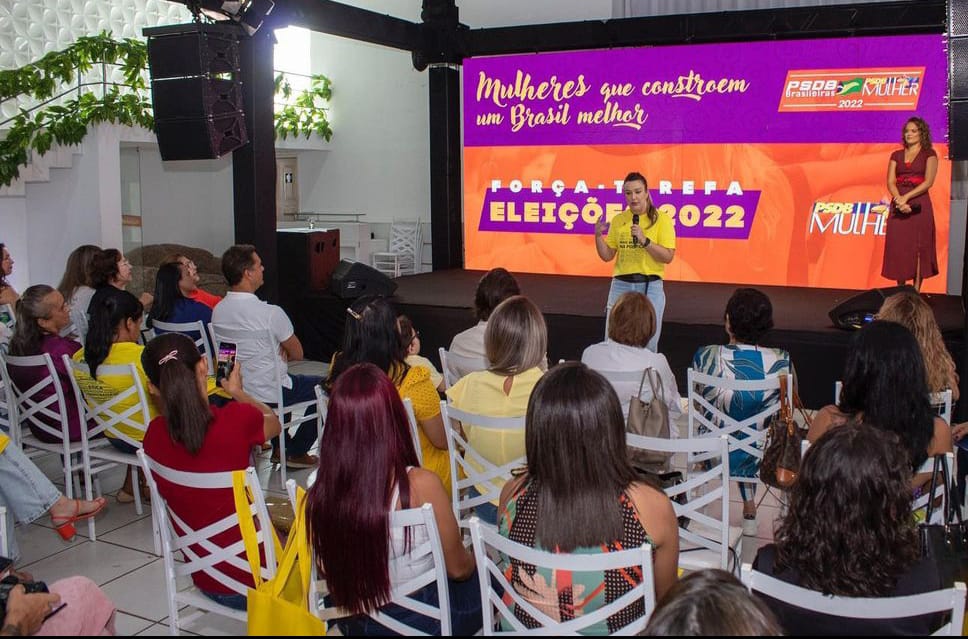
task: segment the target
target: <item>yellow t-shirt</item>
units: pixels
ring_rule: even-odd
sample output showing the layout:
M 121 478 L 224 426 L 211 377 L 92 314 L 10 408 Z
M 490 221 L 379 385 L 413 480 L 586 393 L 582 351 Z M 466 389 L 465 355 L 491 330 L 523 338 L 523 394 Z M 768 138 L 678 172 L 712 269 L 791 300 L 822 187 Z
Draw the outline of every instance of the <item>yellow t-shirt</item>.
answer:
M 408 398 L 412 401 L 415 418 L 419 422 L 430 419 L 440 414 L 440 398 L 436 389 L 431 382 L 429 371 L 421 366 L 409 368 L 408 372 L 397 388 L 402 400 Z M 448 496 L 452 494 L 449 451 L 436 448 L 425 435 L 422 428 L 418 428 L 418 433 L 423 459 L 422 467 L 438 475 L 441 479 Z
M 160 412 L 148 391 L 148 380 L 142 366 L 141 357 L 145 346 L 131 342 L 114 343 L 102 365 L 121 365 L 134 364 L 148 402 L 149 420 L 154 419 Z M 83 373 L 76 373 L 75 377 L 82 394 L 98 404 L 105 402 L 128 389 L 130 377 L 126 375 L 119 376 L 99 374 L 96 380 Z M 133 394 L 113 407 L 114 413 L 120 413 L 136 405 L 138 401 L 137 395 Z M 144 431 L 122 424 L 117 429 L 137 441 L 143 441 Z M 217 394 L 224 397 L 231 397 L 224 391 L 215 385 L 214 377 L 209 376 L 207 382 L 208 395 Z M 80 348 L 73 357 L 76 362 L 84 363 L 84 348 Z M 140 411 L 130 417 L 131 421 L 141 424 Z M 110 433 L 105 432 L 105 436 L 111 437 Z
M 605 241 L 606 245 L 618 251 L 613 272 L 614 276 L 639 273 L 646 275 L 657 275 L 661 277 L 664 273 L 665 264 L 654 259 L 643 246 L 633 246 L 631 233 L 632 213 L 627 207 L 623 212 L 615 216 L 611 221 Z M 642 229 L 645 236 L 653 242 L 666 248 L 676 249 L 676 238 L 674 225 L 670 216 L 660 211 L 655 224 L 649 225 L 648 215 L 640 215 L 639 225 Z
M 528 402 L 533 388 L 544 373 L 538 366 L 514 376 L 510 394 L 504 392 L 505 377 L 489 371 L 473 372 L 462 378 L 445 392 L 453 407 L 473 413 L 493 417 L 518 417 L 526 414 Z M 500 466 L 525 455 L 525 431 L 508 431 L 463 424 L 464 431 L 471 446 L 483 457 L 495 465 Z M 503 487 L 504 480 L 495 479 L 491 482 L 498 488 Z M 483 494 L 489 489 L 478 485 L 477 490 Z M 469 460 L 471 465 L 480 470 L 478 465 Z
M 2 453 L 5 449 L 10 440 L 8 436 L 0 432 L 0 453 Z

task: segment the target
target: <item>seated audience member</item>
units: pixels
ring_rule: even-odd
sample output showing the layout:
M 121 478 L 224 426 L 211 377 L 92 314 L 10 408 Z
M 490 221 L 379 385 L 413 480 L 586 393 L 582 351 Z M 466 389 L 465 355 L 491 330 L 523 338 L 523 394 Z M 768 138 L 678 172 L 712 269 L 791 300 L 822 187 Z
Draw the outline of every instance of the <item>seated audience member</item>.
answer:
M 185 323 L 201 321 L 205 327 L 211 322 L 212 310 L 207 306 L 199 302 L 184 297 L 179 287 L 179 281 L 182 276 L 180 266 L 176 263 L 169 263 L 161 265 L 157 272 L 155 285 L 154 300 L 151 310 L 148 314 L 148 327 L 154 329 L 156 335 L 166 332 L 153 324 L 157 321 L 172 323 Z M 210 340 L 207 334 L 199 335 L 197 331 L 193 331 L 189 334 L 194 340 L 204 336 L 206 343 Z
M 449 351 L 459 356 L 469 358 L 482 359 L 486 357 L 484 342 L 484 335 L 488 319 L 493 310 L 503 301 L 509 297 L 520 294 L 520 289 L 514 277 L 505 268 L 496 268 L 487 272 L 478 283 L 475 293 L 474 306 L 474 313 L 478 323 L 474 326 L 456 335 L 452 340 Z M 462 376 L 472 372 L 468 370 L 461 370 L 457 367 L 456 371 Z
M 759 549 L 753 566 L 756 570 L 793 584 L 830 595 L 849 597 L 885 597 L 909 595 L 940 589 L 940 576 L 930 559 L 920 559 L 920 543 L 911 511 L 910 464 L 905 448 L 895 435 L 865 421 L 831 430 L 810 447 L 804 458 L 798 478 L 791 491 L 788 511 L 776 531 L 775 542 Z M 762 596 L 778 618 L 787 635 L 930 635 L 933 615 L 901 620 L 869 620 L 827 616 L 818 612 L 796 607 Z
M 731 573 L 718 569 L 707 569 L 688 573 L 672 587 L 658 604 L 643 634 L 647 636 L 778 636 L 782 634 L 779 623 L 771 610 L 759 599 L 751 595 L 750 591 Z
M 112 286 L 105 286 L 96 290 L 89 307 L 89 326 L 84 347 L 75 353 L 73 360 L 88 364 L 90 375 L 76 371 L 75 376 L 81 393 L 91 401 L 100 404 L 130 388 L 130 376 L 98 375 L 98 368 L 102 365 L 119 365 L 134 364 L 142 385 L 147 390 L 147 379 L 141 364 L 141 355 L 144 347 L 138 343 L 144 307 L 132 294 Z M 132 483 L 133 467 L 129 465 L 123 485 L 116 495 L 117 502 L 128 503 L 134 501 Z M 134 454 L 138 447 L 105 431 L 109 443 L 124 453 Z M 116 428 L 133 441 L 139 443 L 143 440 L 144 431 L 125 424 L 119 424 Z M 137 406 L 139 400 L 136 393 L 114 406 L 115 413 Z M 148 399 L 149 420 L 157 415 L 156 404 Z M 149 494 L 143 480 L 139 490 L 142 496 Z M 134 413 L 128 421 L 140 422 L 140 413 Z
M 79 575 L 59 580 L 49 584 L 49 593 L 26 593 L 22 585 L 15 586 L 9 593 L 5 613 L 0 622 L 0 636 L 113 636 L 115 632 L 115 606 L 102 590 L 90 579 Z
M 608 324 L 608 340 L 587 347 L 580 360 L 595 371 L 642 371 L 651 367 L 662 381 L 664 396 L 660 399 L 668 407 L 671 436 L 678 437 L 676 421 L 682 414 L 679 395 L 675 378 L 664 355 L 648 350 L 647 345 L 655 331 L 655 314 L 651 302 L 643 293 L 630 292 L 622 295 L 611 309 Z M 622 406 L 623 415 L 628 415 L 630 399 L 639 391 L 639 382 L 612 382 Z M 642 386 L 641 398 L 645 401 L 652 401 L 652 391 L 648 379 Z
M 121 251 L 113 248 L 109 248 L 102 251 L 94 256 L 92 263 L 91 279 L 95 290 L 109 285 L 124 291 L 132 279 L 132 268 L 130 263 Z M 153 301 L 152 293 L 144 292 L 137 298 L 145 308 L 150 308 Z
M 428 370 L 431 382 L 437 390 L 441 392 L 445 391 L 443 375 L 436 368 L 430 360 L 420 355 L 421 345 L 419 332 L 414 327 L 408 316 L 400 314 L 397 319 L 397 327 L 403 347 L 406 353 L 405 362 L 412 367 L 421 366 Z
M 402 399 L 410 398 L 417 422 L 423 461 L 422 467 L 438 474 L 449 496 L 451 487 L 449 454 L 443 421 L 441 417 L 439 396 L 429 377 L 429 371 L 422 367 L 411 367 L 406 362 L 396 325 L 397 313 L 388 300 L 370 296 L 358 298 L 347 310 L 348 316 L 345 326 L 343 349 L 334 355 L 326 385 L 329 390 L 344 371 L 357 363 L 372 363 L 385 372 L 397 389 Z
M 0 431 L 0 505 L 6 509 L 6 524 L 8 547 L 7 551 L 12 559 L 20 558 L 14 530 L 14 523 L 28 524 L 36 520 L 46 513 L 50 514 L 51 524 L 64 540 L 72 540 L 76 533 L 75 522 L 93 517 L 106 507 L 106 501 L 102 496 L 92 501 L 68 499 L 16 445 L 12 445 L 9 437 Z
M 246 469 L 249 464 L 251 449 L 280 434 L 280 422 L 271 408 L 247 394 L 242 387 L 241 366 L 235 366 L 221 384 L 234 400 L 220 408 L 209 405 L 206 392 L 207 364 L 190 338 L 182 334 L 170 333 L 155 337 L 142 352 L 141 362 L 149 380 L 148 391 L 161 409 L 161 415 L 152 420 L 144 439 L 145 454 L 162 465 L 181 471 L 197 473 Z M 156 477 L 159 494 L 163 496 L 173 512 L 196 531 L 222 519 L 236 510 L 231 491 L 200 490 L 175 485 L 160 477 Z M 202 592 L 217 602 L 241 610 L 246 609 L 246 598 L 203 573 L 194 573 L 191 578 Z M 210 538 L 212 542 L 224 548 L 242 539 L 237 527 Z M 220 564 L 217 569 L 237 580 L 253 584 L 251 574 L 227 564 Z
M 524 296 L 513 296 L 500 303 L 490 316 L 485 333 L 485 352 L 490 365 L 486 371 L 473 372 L 462 378 L 446 392 L 449 402 L 458 409 L 492 417 L 517 417 L 525 415 L 532 391 L 543 373 L 541 366 L 546 361 L 547 331 L 543 315 L 534 303 Z M 465 423 L 462 426 L 471 446 L 486 459 L 497 466 L 501 466 L 525 454 L 525 436 L 523 431 L 496 430 Z M 477 515 L 485 522 L 492 524 L 497 522 L 497 499 L 477 507 Z M 491 481 L 498 489 L 505 483 L 502 479 L 495 479 Z M 471 490 L 478 495 L 488 489 L 482 486 Z
M 691 367 L 698 372 L 722 378 L 742 380 L 760 380 L 785 374 L 793 375 L 793 368 L 788 351 L 760 345 L 760 341 L 773 326 L 772 305 L 765 293 L 753 288 L 738 288 L 728 301 L 725 313 L 725 329 L 729 340 L 726 345 L 711 345 L 702 347 L 695 353 Z M 778 392 L 742 391 L 738 392 L 724 391 L 708 388 L 703 392 L 706 399 L 736 420 L 744 420 L 754 416 L 779 400 Z M 741 450 L 735 450 L 729 454 L 730 476 L 755 479 L 759 469 L 759 458 Z M 743 503 L 743 530 L 745 535 L 756 535 L 756 519 L 755 484 L 738 483 Z M 767 424 L 761 423 L 756 426 L 762 430 Z
M 221 301 L 221 297 L 208 292 L 198 287 L 200 279 L 196 265 L 191 259 L 184 255 L 176 253 L 170 255 L 165 258 L 163 263 L 167 263 L 174 262 L 179 264 L 181 272 L 181 277 L 179 281 L 179 286 L 182 294 L 185 298 L 199 302 L 207 306 L 212 309 Z
M 13 356 L 31 356 L 46 354 L 50 356 L 61 385 L 66 406 L 70 442 L 81 441 L 81 426 L 78 412 L 76 408 L 77 402 L 70 379 L 70 372 L 65 367 L 63 355 L 73 356 L 82 346 L 75 341 L 61 336 L 61 332 L 70 324 L 69 308 L 59 290 L 46 285 L 35 285 L 26 289 L 18 303 L 16 311 L 17 320 L 9 351 Z M 8 370 L 13 381 L 21 390 L 27 390 L 46 379 L 47 371 L 46 367 L 30 367 L 8 366 Z M 61 441 L 36 427 L 31 420 L 29 425 L 34 436 L 45 442 Z M 36 402 L 54 395 L 55 389 L 49 385 L 31 396 Z M 54 428 L 60 428 L 60 420 L 38 412 L 36 417 Z
M 419 466 L 407 416 L 398 392 L 385 373 L 372 363 L 359 363 L 342 370 L 332 387 L 321 448 L 327 452 L 305 502 L 310 542 L 319 567 L 326 580 L 332 604 L 355 615 L 339 623 L 343 635 L 386 635 L 392 632 L 362 614 L 377 610 L 430 634 L 440 634 L 439 624 L 431 619 L 388 603 L 391 591 L 428 568 L 429 556 L 416 563 L 409 552 L 427 540 L 423 529 L 393 530 L 388 538 L 389 512 L 432 504 L 441 543 L 448 582 L 453 635 L 469 637 L 481 629 L 481 600 L 473 553 L 465 549 L 445 486 L 436 474 Z M 413 599 L 437 606 L 437 583 L 431 583 L 408 596 Z
M 7 304 L 12 307 L 19 298 L 19 294 L 7 280 L 13 271 L 14 261 L 4 243 L 0 243 L 0 253 L 2 253 L 2 259 L 0 259 L 0 304 Z
M 254 293 L 264 284 L 264 268 L 260 257 L 253 245 L 235 245 L 226 250 L 222 258 L 222 271 L 229 285 L 229 292 L 212 312 L 212 323 L 217 327 L 239 331 L 269 331 L 270 335 L 267 339 L 253 340 L 239 347 L 247 350 L 245 391 L 256 399 L 274 408 L 279 400 L 278 374 L 282 381 L 282 401 L 286 406 L 315 400 L 315 388 L 322 379 L 316 376 L 289 374 L 287 362 L 301 361 L 304 357 L 302 344 L 296 335 L 291 321 L 282 308 L 259 299 Z M 308 452 L 316 442 L 317 426 L 314 419 L 300 424 L 293 436 L 284 428 L 282 435 L 285 439 L 286 465 L 291 468 L 311 468 L 317 466 L 318 458 Z M 280 463 L 279 438 L 273 438 L 272 463 Z M 316 409 L 314 404 L 306 411 L 315 415 Z
M 816 415 L 807 436 L 809 441 L 815 442 L 834 427 L 862 420 L 884 430 L 895 433 L 906 450 L 910 464 L 909 472 L 914 472 L 913 486 L 918 489 L 930 480 L 931 472 L 917 472 L 926 460 L 934 455 L 952 451 L 951 428 L 940 417 L 936 417 L 930 405 L 921 350 L 914 336 L 902 326 L 893 322 L 879 320 L 867 325 L 854 335 L 847 359 L 842 380 L 843 384 L 838 404 L 825 406 Z
M 526 416 L 527 468 L 520 476 L 504 485 L 500 499 L 499 534 L 521 544 L 545 550 L 578 554 L 634 548 L 646 543 L 652 544 L 656 597 L 660 600 L 676 581 L 679 550 L 679 529 L 671 502 L 661 490 L 639 481 L 627 458 L 624 421 L 614 389 L 604 378 L 581 363 L 561 363 L 543 375 L 531 395 Z M 641 576 L 632 571 L 581 572 L 538 569 L 516 560 L 503 568 L 514 588 L 540 610 L 563 621 L 592 612 L 626 593 Z M 640 599 L 586 632 L 593 634 L 609 634 L 645 613 Z M 584 593 L 580 605 L 562 594 L 564 588 Z M 515 607 L 514 613 L 525 625 L 534 626 L 534 620 L 524 611 Z
M 73 250 L 68 258 L 64 272 L 58 288 L 70 308 L 70 317 L 74 332 L 79 341 L 83 342 L 87 329 L 87 312 L 91 298 L 94 293 L 92 277 L 93 266 L 101 249 L 93 245 L 82 245 Z

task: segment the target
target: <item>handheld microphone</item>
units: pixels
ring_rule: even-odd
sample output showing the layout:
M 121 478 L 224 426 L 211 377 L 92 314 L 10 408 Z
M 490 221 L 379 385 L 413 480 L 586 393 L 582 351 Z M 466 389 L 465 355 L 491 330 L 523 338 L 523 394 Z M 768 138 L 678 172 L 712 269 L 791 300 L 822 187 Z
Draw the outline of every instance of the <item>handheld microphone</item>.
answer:
M 639 225 L 639 214 L 633 213 L 632 218 L 632 225 Z M 635 247 L 639 245 L 637 238 L 633 231 L 632 236 L 632 246 Z

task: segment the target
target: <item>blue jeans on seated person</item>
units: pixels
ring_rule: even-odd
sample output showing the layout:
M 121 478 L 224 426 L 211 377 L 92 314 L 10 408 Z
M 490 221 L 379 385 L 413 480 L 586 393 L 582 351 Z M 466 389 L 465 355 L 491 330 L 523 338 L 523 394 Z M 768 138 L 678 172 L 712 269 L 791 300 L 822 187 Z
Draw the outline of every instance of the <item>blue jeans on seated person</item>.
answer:
M 6 508 L 7 554 L 12 559 L 19 559 L 19 552 L 14 531 L 14 522 L 29 524 L 48 512 L 60 497 L 61 493 L 38 467 L 29 460 L 19 447 L 9 442 L 0 455 L 0 505 Z
M 219 604 L 226 606 L 235 610 L 247 611 L 247 596 L 236 593 L 216 593 L 199 590 L 206 597 Z
M 286 453 L 287 457 L 297 457 L 307 454 L 317 439 L 317 429 L 315 421 L 305 421 L 299 425 L 294 436 L 290 435 L 283 424 L 284 431 Z M 298 375 L 290 375 L 292 382 L 292 389 L 283 388 L 283 403 L 287 406 L 303 402 L 315 400 L 315 387 L 324 379 L 318 376 Z M 316 405 L 313 404 L 306 409 L 306 415 L 316 414 Z M 277 437 L 272 439 L 273 452 L 277 454 L 279 441 Z M 277 408 L 275 404 L 266 404 L 273 408 Z
M 110 444 L 121 452 L 133 455 L 137 453 L 138 448 L 123 440 L 113 437 L 106 437 Z
M 489 501 L 479 505 L 474 508 L 474 513 L 482 522 L 496 526 L 498 518 L 498 507 Z M 469 495 L 472 497 L 478 497 L 481 495 L 474 485 L 469 488 Z
M 466 581 L 448 580 L 452 632 L 453 636 L 470 636 L 482 629 L 482 614 L 480 590 L 478 575 L 476 569 Z M 380 609 L 383 613 L 422 632 L 439 636 L 441 632 L 439 622 L 420 614 L 391 603 Z M 398 636 L 394 632 L 367 616 L 358 616 L 336 622 L 344 636 Z M 413 599 L 435 606 L 438 605 L 438 593 L 436 583 L 431 583 L 411 595 Z

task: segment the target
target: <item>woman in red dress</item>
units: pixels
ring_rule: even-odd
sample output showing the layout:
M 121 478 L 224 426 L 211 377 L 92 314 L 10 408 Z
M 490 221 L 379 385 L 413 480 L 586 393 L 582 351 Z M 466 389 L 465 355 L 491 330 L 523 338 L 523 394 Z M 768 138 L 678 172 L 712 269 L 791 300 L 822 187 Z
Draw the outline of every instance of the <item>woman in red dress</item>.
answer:
M 893 198 L 887 226 L 882 276 L 904 286 L 911 279 L 915 288 L 920 290 L 923 279 L 938 274 L 934 219 L 932 206 L 928 192 L 936 177 L 938 166 L 937 154 L 932 148 L 929 128 L 926 122 L 918 117 L 912 117 L 907 120 L 902 131 L 903 148 L 892 153 L 888 166 L 887 187 Z

